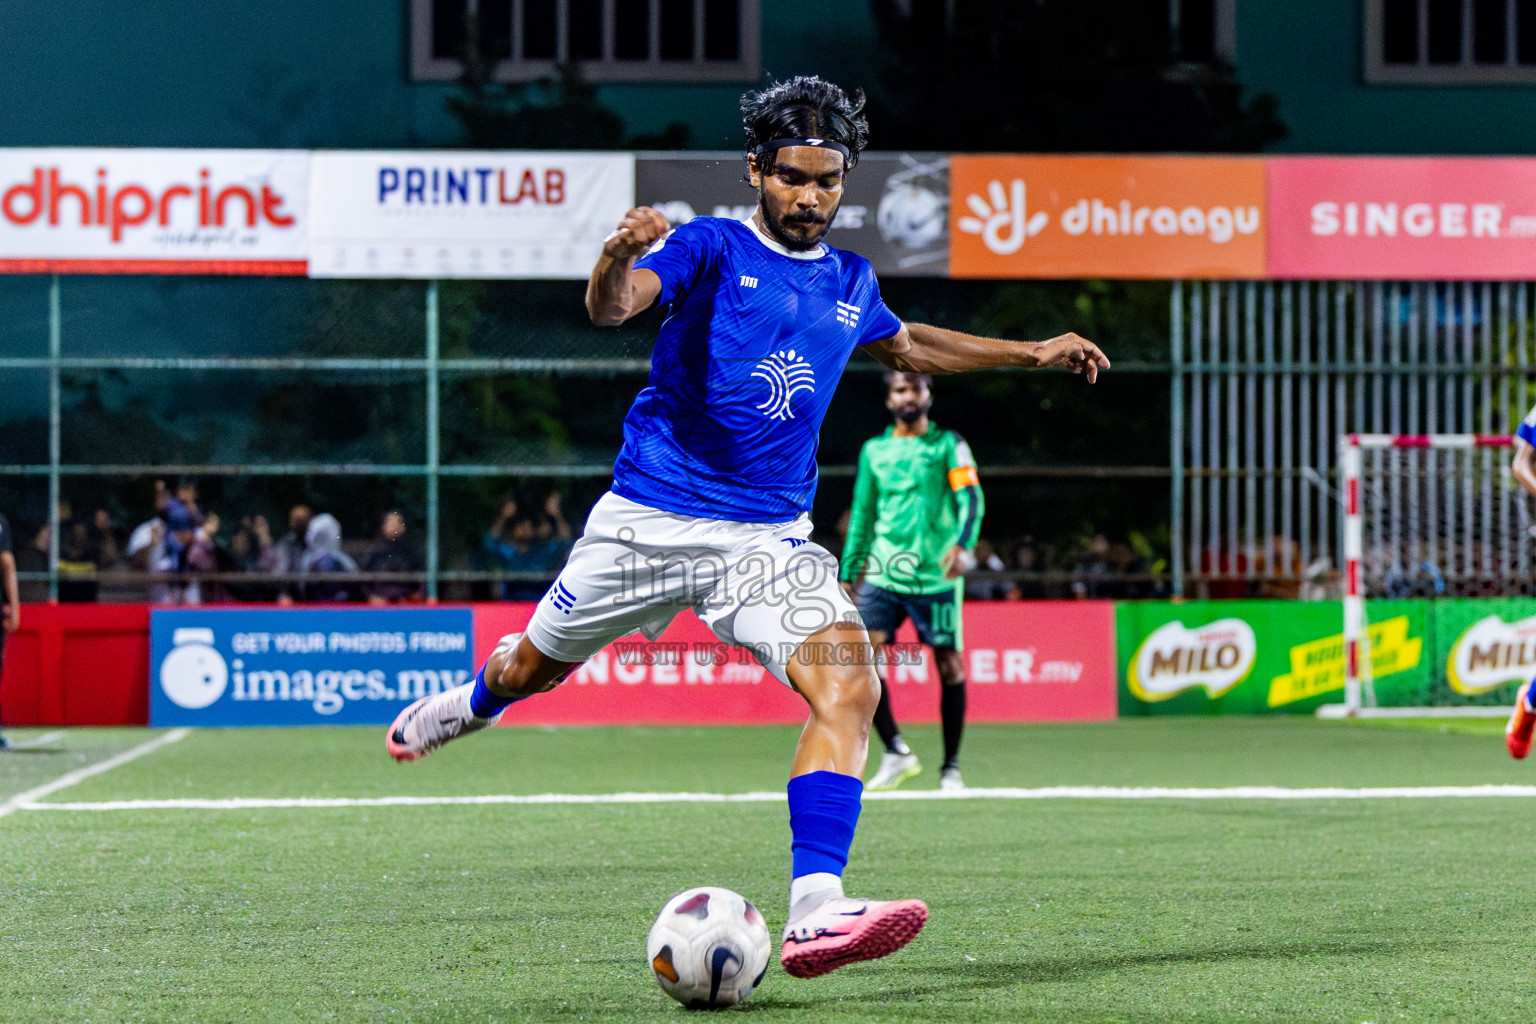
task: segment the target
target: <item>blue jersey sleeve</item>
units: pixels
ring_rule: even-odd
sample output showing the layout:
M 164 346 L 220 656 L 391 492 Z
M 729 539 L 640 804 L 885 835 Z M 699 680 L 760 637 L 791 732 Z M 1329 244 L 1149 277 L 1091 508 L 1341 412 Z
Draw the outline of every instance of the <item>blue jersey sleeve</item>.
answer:
M 1533 408 L 1520 423 L 1516 430 L 1516 437 L 1536 447 L 1536 408 Z
M 880 293 L 879 286 L 872 269 L 866 263 L 864 270 L 871 291 L 869 306 L 865 316 L 861 320 L 861 334 L 857 345 L 864 345 L 891 337 L 898 333 L 902 326 L 902 321 L 886 306 Z
M 671 230 L 634 264 L 637 269 L 649 269 L 657 274 L 661 282 L 661 291 L 657 300 L 657 305 L 665 305 L 688 291 L 698 280 L 701 272 L 715 256 L 719 246 L 718 235 L 703 219 L 697 219 Z

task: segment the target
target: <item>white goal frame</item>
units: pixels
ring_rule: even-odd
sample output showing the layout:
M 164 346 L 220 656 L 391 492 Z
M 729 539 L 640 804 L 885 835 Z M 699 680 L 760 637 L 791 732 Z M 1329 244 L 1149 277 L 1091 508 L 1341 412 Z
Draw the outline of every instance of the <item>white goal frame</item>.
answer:
M 1372 686 L 1368 626 L 1362 575 L 1363 519 L 1361 500 L 1362 449 L 1434 449 L 1457 450 L 1512 448 L 1514 439 L 1506 435 L 1470 434 L 1393 435 L 1389 434 L 1345 434 L 1339 438 L 1339 465 L 1343 510 L 1342 524 L 1343 592 L 1342 602 L 1345 675 L 1345 701 L 1343 705 L 1326 705 L 1318 710 L 1319 717 L 1367 717 L 1454 716 L 1503 717 L 1508 710 L 1496 707 L 1415 708 L 1376 708 Z

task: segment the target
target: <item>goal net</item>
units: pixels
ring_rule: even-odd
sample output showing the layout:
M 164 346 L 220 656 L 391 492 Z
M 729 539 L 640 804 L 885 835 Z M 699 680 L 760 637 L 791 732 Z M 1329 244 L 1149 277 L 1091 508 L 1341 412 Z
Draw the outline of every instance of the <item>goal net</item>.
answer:
M 1345 714 L 1369 713 L 1373 708 L 1431 706 L 1441 713 L 1455 708 L 1462 714 L 1504 713 L 1513 680 L 1533 674 L 1524 648 L 1536 655 L 1536 628 L 1529 643 L 1519 634 L 1533 610 L 1516 607 L 1530 602 L 1505 601 L 1510 614 L 1500 619 L 1501 602 L 1436 602 L 1429 607 L 1422 650 L 1427 670 L 1412 674 L 1417 683 L 1387 682 L 1386 675 L 1397 670 L 1386 647 L 1400 640 L 1386 623 L 1406 607 L 1394 603 L 1406 599 L 1474 597 L 1512 598 L 1533 593 L 1529 503 L 1509 471 L 1509 436 L 1468 434 L 1405 435 L 1353 434 L 1341 437 L 1339 459 L 1343 520 Z M 1476 685 L 1457 674 L 1457 644 L 1443 635 L 1480 616 L 1494 616 L 1511 637 L 1485 637 L 1461 675 L 1477 675 Z

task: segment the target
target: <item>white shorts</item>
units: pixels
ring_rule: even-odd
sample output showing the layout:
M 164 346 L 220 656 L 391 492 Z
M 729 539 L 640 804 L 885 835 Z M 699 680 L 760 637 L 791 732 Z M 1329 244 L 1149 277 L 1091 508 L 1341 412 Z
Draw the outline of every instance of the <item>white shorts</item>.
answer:
M 808 539 L 811 526 L 807 515 L 785 523 L 754 524 L 698 518 L 654 509 L 608 492 L 595 505 L 563 571 L 540 602 L 525 634 L 543 654 L 560 661 L 581 663 L 614 640 L 637 632 L 654 641 L 682 609 L 691 608 L 722 642 L 748 648 L 766 668 L 787 685 L 786 664 L 805 640 L 838 621 L 859 622 L 858 614 L 838 582 L 836 557 Z

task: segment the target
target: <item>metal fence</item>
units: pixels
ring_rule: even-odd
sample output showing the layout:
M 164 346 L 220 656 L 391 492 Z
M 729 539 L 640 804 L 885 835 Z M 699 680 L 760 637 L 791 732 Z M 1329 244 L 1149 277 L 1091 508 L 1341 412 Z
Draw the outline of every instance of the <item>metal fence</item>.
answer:
M 1531 331 L 1532 284 L 1506 282 L 1185 282 L 1174 285 L 1170 313 L 1171 357 L 1172 573 L 1175 594 L 1337 597 L 1341 519 L 1336 489 L 1338 435 L 1351 432 L 1385 434 L 1509 433 L 1536 398 L 1529 375 L 1536 369 L 1536 342 Z M 1483 474 L 1503 472 L 1486 452 Z

